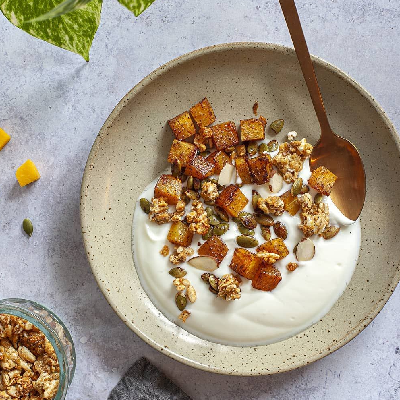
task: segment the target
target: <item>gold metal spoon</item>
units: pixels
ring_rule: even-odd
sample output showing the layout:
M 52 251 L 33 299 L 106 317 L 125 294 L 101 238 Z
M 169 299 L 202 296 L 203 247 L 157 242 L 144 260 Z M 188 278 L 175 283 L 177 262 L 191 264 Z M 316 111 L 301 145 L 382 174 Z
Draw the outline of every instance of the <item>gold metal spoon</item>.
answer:
M 366 188 L 365 172 L 361 158 L 355 146 L 347 140 L 336 135 L 330 127 L 317 80 L 299 18 L 294 0 L 279 0 L 294 46 L 314 107 L 321 129 L 321 136 L 314 148 L 310 158 L 310 167 L 312 171 L 320 166 L 324 166 L 338 176 L 331 194 L 331 198 L 340 211 L 349 219 L 356 220 L 360 214 L 365 200 Z

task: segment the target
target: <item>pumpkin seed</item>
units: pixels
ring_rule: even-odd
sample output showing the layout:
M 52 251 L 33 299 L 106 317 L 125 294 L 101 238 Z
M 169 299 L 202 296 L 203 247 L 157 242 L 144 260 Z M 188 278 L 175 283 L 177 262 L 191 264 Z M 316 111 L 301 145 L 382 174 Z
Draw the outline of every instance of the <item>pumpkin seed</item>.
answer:
M 261 225 L 264 226 L 272 226 L 274 225 L 274 221 L 272 217 L 271 216 L 266 214 L 262 214 L 256 213 L 255 216 L 256 221 Z
M 253 236 L 255 235 L 255 231 L 251 229 L 246 228 L 242 223 L 238 223 L 238 229 L 241 234 L 247 236 Z
M 210 154 L 210 151 L 206 150 L 202 152 L 200 152 L 200 154 L 201 156 L 206 157 Z
M 184 277 L 187 273 L 187 271 L 180 267 L 175 267 L 171 269 L 170 268 L 169 274 L 175 278 L 180 278 Z
M 279 133 L 282 129 L 284 125 L 284 121 L 283 119 L 280 119 L 273 121 L 270 126 L 271 128 L 275 133 Z
M 209 279 L 209 283 L 210 285 L 213 289 L 218 290 L 218 286 L 219 280 L 215 275 L 211 274 L 210 273 Z
M 206 207 L 205 212 L 206 210 L 207 217 L 209 217 L 214 214 L 214 212 L 212 208 L 213 207 Z
M 140 201 L 140 206 L 143 211 L 147 214 L 149 214 L 150 210 L 150 206 L 151 206 L 150 202 L 145 198 L 141 198 Z M 25 220 L 24 221 L 25 223 Z
M 189 176 L 187 182 L 187 188 L 189 189 L 193 189 L 193 186 L 194 180 L 193 176 Z
M 187 304 L 187 300 L 185 296 L 185 295 L 181 294 L 183 293 L 178 292 L 175 297 L 175 302 L 177 306 L 177 308 L 181 311 L 183 311 L 185 308 Z
M 286 226 L 282 223 L 280 222 L 276 222 L 273 227 L 275 233 L 279 238 L 286 239 L 287 237 L 287 230 Z
M 209 289 L 210 293 L 211 291 L 212 293 L 217 295 L 218 294 L 218 290 L 213 288 L 213 287 L 210 286 Z
M 258 246 L 258 240 L 250 236 L 241 235 L 236 238 L 236 241 L 239 246 L 246 248 L 250 248 Z
M 323 195 L 321 193 L 317 193 L 314 198 L 314 203 L 316 204 L 320 204 L 323 200 Z
M 255 190 L 253 190 L 252 193 L 252 205 L 254 210 L 257 210 L 258 207 L 257 202 L 258 204 L 258 199 L 261 198 L 261 197 L 257 191 Z
M 270 140 L 272 141 L 268 142 L 267 146 L 268 152 L 273 152 L 277 150 L 279 146 L 279 144 L 277 140 Z
M 253 142 L 250 142 L 247 146 L 247 153 L 251 156 L 253 156 L 257 154 L 258 148 L 257 143 Z
M 213 228 L 211 225 L 207 233 L 203 235 L 202 234 L 202 239 L 205 240 L 206 240 L 210 239 L 213 235 Z
M 247 212 L 241 211 L 238 216 L 240 220 L 240 221 L 243 225 L 245 227 L 249 229 L 255 229 L 257 225 L 257 222 L 253 214 Z
M 225 152 L 229 154 L 235 151 L 235 147 L 233 146 L 227 148 L 226 147 Z
M 229 224 L 227 223 L 220 223 L 220 224 L 214 227 L 213 230 L 213 235 L 220 236 L 221 236 L 226 233 L 229 229 Z
M 189 205 L 190 200 L 191 200 L 184 191 L 181 196 L 181 200 L 183 200 L 187 206 L 188 203 Z
M 209 277 L 212 275 L 209 273 L 203 273 L 201 276 L 201 278 L 204 282 L 209 283 Z
M 215 226 L 219 225 L 220 223 L 220 222 L 217 217 L 214 214 L 208 217 L 208 222 L 209 220 L 210 225 Z
M 198 200 L 200 197 L 199 193 L 193 190 L 185 190 L 185 193 L 188 198 L 192 200 Z
M 33 233 L 33 226 L 32 222 L 28 219 L 24 219 L 23 222 L 23 229 L 28 236 L 31 237 Z
M 264 240 L 269 241 L 271 238 L 270 226 L 261 226 L 261 234 L 264 239 Z
M 322 237 L 326 240 L 328 240 L 334 237 L 339 233 L 340 229 L 340 227 L 332 226 L 330 226 L 326 228 L 325 229 L 322 233 Z
M 172 164 L 171 165 L 171 173 L 174 177 L 178 177 L 180 175 L 181 171 L 181 164 L 178 159 L 177 161 Z
M 215 213 L 220 220 L 224 222 L 229 222 L 229 216 L 225 210 L 218 206 L 216 206 L 214 207 Z
M 214 206 L 215 205 L 215 201 L 204 201 L 205 204 L 209 206 Z
M 303 185 L 300 192 L 302 194 L 308 193 L 310 189 L 309 188 L 307 185 Z
M 303 182 L 302 178 L 297 178 L 294 182 L 291 188 L 291 192 L 292 196 L 296 196 L 299 194 L 300 194 L 303 184 Z

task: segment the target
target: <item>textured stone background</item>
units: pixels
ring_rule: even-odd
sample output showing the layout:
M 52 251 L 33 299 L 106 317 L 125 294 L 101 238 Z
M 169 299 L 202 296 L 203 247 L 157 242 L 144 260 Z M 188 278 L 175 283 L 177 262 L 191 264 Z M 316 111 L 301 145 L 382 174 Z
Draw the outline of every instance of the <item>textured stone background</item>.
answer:
M 195 370 L 170 359 L 149 347 L 123 324 L 109 306 L 96 285 L 84 253 L 80 232 L 79 209 L 80 182 L 89 151 L 98 131 L 113 108 L 129 89 L 155 68 L 175 57 L 198 48 L 218 43 L 237 41 L 262 41 L 292 45 L 277 0 L 157 0 L 153 6 L 137 19 L 114 0 L 105 1 L 101 24 L 91 51 L 91 61 L 86 63 L 79 57 L 38 40 L 15 28 L 0 13 L 0 126 L 12 134 L 12 142 L 0 153 L 0 297 L 27 297 L 51 307 L 70 328 L 77 348 L 77 371 L 67 400 L 105 399 L 110 390 L 133 361 L 143 354 L 160 367 L 195 399 L 380 399 L 400 399 L 400 290 L 396 291 L 375 321 L 348 345 L 328 357 L 301 369 L 280 375 L 250 378 L 226 377 Z M 399 97 L 400 89 L 400 6 L 398 0 L 336 0 L 314 1 L 298 0 L 298 6 L 311 52 L 338 66 L 364 86 L 384 108 L 396 127 L 400 129 Z M 14 170 L 29 157 L 37 163 L 43 178 L 34 185 L 23 190 L 15 183 Z M 21 233 L 21 222 L 27 215 L 34 221 L 36 232 L 30 241 Z M 381 266 L 377 266 L 377 273 L 382 273 Z

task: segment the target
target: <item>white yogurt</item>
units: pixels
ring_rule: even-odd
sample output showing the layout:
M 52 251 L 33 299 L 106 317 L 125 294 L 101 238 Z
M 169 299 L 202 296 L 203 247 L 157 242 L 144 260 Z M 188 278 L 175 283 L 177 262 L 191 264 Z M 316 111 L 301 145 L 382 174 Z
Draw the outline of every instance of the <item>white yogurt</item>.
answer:
M 239 300 L 229 301 L 218 298 L 208 290 L 208 286 L 201 279 L 202 271 L 197 270 L 186 263 L 180 264 L 187 272 L 187 277 L 197 291 L 197 301 L 186 308 L 192 313 L 184 324 L 177 317 L 179 313 L 174 300 L 176 290 L 172 283 L 173 278 L 167 273 L 172 266 L 167 257 L 160 256 L 159 252 L 166 243 L 173 252 L 173 246 L 166 239 L 170 224 L 159 225 L 149 221 L 148 216 L 137 206 L 134 216 L 133 233 L 133 244 L 135 263 L 142 285 L 156 307 L 170 320 L 197 336 L 215 342 L 231 345 L 261 345 L 276 342 L 297 334 L 322 318 L 336 302 L 350 281 L 358 259 L 361 237 L 360 223 L 351 221 L 342 215 L 329 198 L 330 224 L 341 225 L 341 230 L 337 236 L 329 240 L 315 236 L 311 237 L 317 250 L 312 261 L 298 262 L 299 266 L 294 272 L 287 272 L 286 265 L 290 262 L 297 262 L 292 251 L 303 235 L 297 226 L 300 222 L 299 215 L 292 217 L 287 213 L 274 219 L 284 223 L 288 231 L 288 237 L 285 242 L 291 254 L 274 264 L 281 272 L 282 280 L 272 292 L 259 291 L 251 287 L 251 282 L 244 278 L 241 287 L 242 295 Z M 229 231 L 221 237 L 230 250 L 215 273 L 218 276 L 233 272 L 229 267 L 234 250 L 237 246 L 235 239 L 239 233 L 235 223 L 231 222 Z M 271 195 L 267 186 L 245 185 L 241 189 L 249 200 L 253 187 L 264 197 Z M 153 181 L 139 197 L 152 198 L 156 181 Z M 300 175 L 305 182 L 311 176 L 309 165 L 306 161 Z M 192 246 L 197 256 L 197 242 L 203 242 L 200 235 L 194 235 Z M 263 244 L 259 225 L 256 229 L 256 238 Z M 278 196 L 288 190 L 291 185 L 285 184 Z M 251 200 L 244 210 L 252 213 Z M 271 229 L 272 238 L 276 237 Z

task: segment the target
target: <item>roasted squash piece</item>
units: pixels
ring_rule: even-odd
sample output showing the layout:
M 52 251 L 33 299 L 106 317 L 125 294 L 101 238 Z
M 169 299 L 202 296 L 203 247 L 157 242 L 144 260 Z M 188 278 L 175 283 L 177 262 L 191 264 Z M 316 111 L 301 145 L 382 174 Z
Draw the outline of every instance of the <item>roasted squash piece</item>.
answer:
M 154 197 L 157 198 L 163 197 L 169 205 L 176 205 L 181 195 L 182 187 L 181 180 L 171 175 L 161 175 L 154 189 Z
M 191 162 L 186 166 L 185 171 L 185 175 L 190 176 L 192 176 L 199 179 L 204 179 L 212 175 L 214 171 L 214 164 L 208 161 L 203 157 L 199 155 L 197 155 L 197 156 L 193 158 Z
M 219 124 L 212 127 L 213 133 L 213 139 L 215 146 L 217 150 L 223 150 L 230 147 L 235 146 L 239 143 L 239 139 L 234 122 L 230 121 L 223 123 Z
M 240 211 L 247 205 L 248 201 L 246 197 L 241 191 L 237 185 L 229 185 L 222 191 L 216 201 L 216 205 L 222 208 L 229 214 L 232 216 L 237 217 Z
M 254 183 L 259 185 L 264 184 L 268 182 L 273 173 L 273 165 L 271 161 L 271 157 L 268 155 L 262 155 L 254 158 L 250 158 L 247 160 L 251 175 L 253 179 Z
M 259 252 L 265 252 L 278 254 L 280 258 L 278 259 L 282 259 L 285 257 L 289 254 L 289 252 L 286 245 L 282 239 L 280 238 L 275 238 L 264 243 L 257 247 L 256 251 Z
M 273 265 L 267 264 L 263 261 L 257 270 L 252 280 L 252 284 L 253 288 L 260 290 L 266 291 L 270 291 L 276 288 L 279 283 L 282 279 L 280 271 L 275 267 Z
M 181 221 L 173 222 L 168 233 L 167 237 L 168 241 L 175 245 L 180 246 L 187 247 L 191 245 L 193 237 L 193 233 L 185 223 Z
M 284 209 L 292 216 L 294 216 L 298 212 L 300 208 L 300 204 L 298 200 L 297 196 L 293 196 L 290 190 L 286 191 L 288 192 L 283 193 L 280 197 L 284 203 Z
M 183 113 L 168 121 L 168 123 L 172 130 L 175 135 L 176 139 L 183 140 L 195 134 L 196 133 L 196 129 L 189 113 L 187 111 Z
M 2 150 L 5 145 L 10 141 L 11 137 L 11 136 L 7 134 L 4 130 L 0 128 L 0 150 Z
M 329 196 L 337 178 L 337 176 L 329 170 L 322 165 L 313 171 L 308 181 L 309 185 L 320 193 L 325 194 L 323 195 Z
M 253 119 L 242 120 L 240 121 L 241 129 L 241 139 L 243 143 L 245 141 L 262 140 L 265 138 L 265 124 L 263 123 L 266 119 L 261 119 L 251 118 Z
M 214 174 L 220 174 L 220 173 L 225 165 L 230 162 L 230 158 L 229 157 L 225 152 L 221 151 L 214 151 L 214 152 L 208 155 L 206 159 L 207 161 L 211 162 L 214 166 Z
M 191 160 L 197 155 L 197 150 L 196 146 L 190 143 L 184 142 L 174 139 L 168 156 L 168 162 L 172 164 L 179 162 L 182 167 L 184 167 L 191 162 Z
M 226 244 L 217 236 L 213 236 L 210 238 L 199 247 L 198 252 L 199 256 L 209 256 L 214 257 L 217 261 L 219 265 L 225 257 L 228 252 L 228 248 Z
M 242 248 L 236 248 L 233 255 L 232 260 L 229 266 L 231 269 L 240 275 L 250 280 L 252 280 L 258 268 L 262 261 L 262 259 L 246 249 Z
M 17 180 L 21 187 L 25 186 L 31 183 L 36 181 L 40 178 L 40 174 L 35 164 L 29 158 L 27 161 L 18 168 L 16 172 L 16 176 Z
M 203 126 L 203 127 L 211 125 L 216 120 L 215 115 L 210 103 L 207 98 L 205 98 L 189 109 L 190 114 L 198 126 Z
M 235 164 L 237 172 L 241 179 L 244 184 L 248 184 L 252 183 L 252 178 L 246 157 L 240 156 L 235 158 Z

